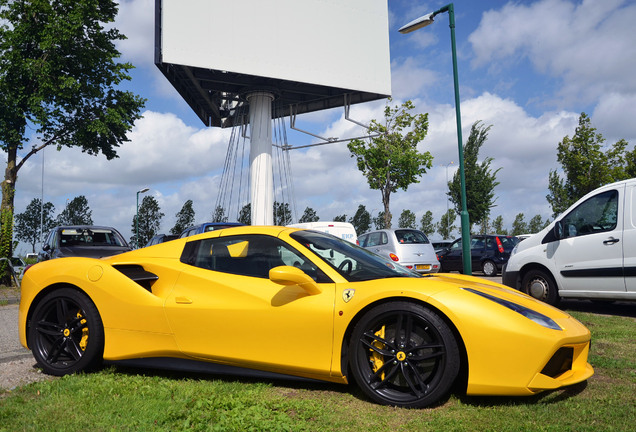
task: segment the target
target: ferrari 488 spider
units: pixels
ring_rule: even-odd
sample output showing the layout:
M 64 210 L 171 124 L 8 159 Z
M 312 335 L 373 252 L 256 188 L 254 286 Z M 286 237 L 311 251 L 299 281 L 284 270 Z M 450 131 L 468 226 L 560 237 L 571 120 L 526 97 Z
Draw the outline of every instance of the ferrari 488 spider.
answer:
M 205 370 L 243 374 L 283 375 L 342 383 L 355 382 L 369 398 L 379 403 L 405 407 L 424 407 L 436 403 L 456 389 L 471 395 L 530 395 L 584 381 L 594 373 L 587 361 L 591 333 L 571 316 L 509 288 L 479 278 L 442 274 L 422 276 L 350 243 L 320 232 L 280 227 L 238 227 L 184 238 L 102 259 L 65 258 L 39 263 L 27 270 L 23 278 L 19 320 L 20 339 L 47 374 L 64 375 L 94 367 L 104 361 L 177 369 Z

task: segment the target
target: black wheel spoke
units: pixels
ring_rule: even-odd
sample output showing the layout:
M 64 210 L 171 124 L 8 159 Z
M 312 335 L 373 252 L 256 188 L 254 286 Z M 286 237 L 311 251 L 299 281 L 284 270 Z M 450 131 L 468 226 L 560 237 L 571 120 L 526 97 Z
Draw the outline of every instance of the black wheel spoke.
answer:
M 386 386 L 395 376 L 399 370 L 398 366 L 393 364 L 393 362 L 389 362 L 384 364 L 376 373 L 371 376 L 376 380 L 369 380 L 369 384 L 376 390 Z M 384 372 L 384 377 L 381 377 Z M 388 372 L 385 372 L 388 368 Z
M 408 385 L 416 396 L 419 397 L 423 396 L 427 387 L 416 368 L 408 361 L 401 363 L 401 371 Z M 414 383 L 412 378 L 416 378 Z
M 56 323 L 45 321 L 39 321 L 36 326 L 36 329 L 40 334 L 54 336 L 59 336 L 63 330 L 63 326 Z
M 65 342 L 66 347 L 65 351 L 76 361 L 80 359 L 83 355 L 83 351 L 79 346 L 76 341 L 72 338 L 67 338 L 66 343 Z
M 395 354 L 390 351 L 392 350 L 395 351 L 395 346 L 386 340 L 376 335 L 372 332 L 366 332 L 360 340 L 365 346 L 381 355 L 386 356 L 390 356 Z M 376 342 L 384 345 L 388 349 L 381 349 L 373 343 Z M 366 340 L 370 339 L 371 341 Z

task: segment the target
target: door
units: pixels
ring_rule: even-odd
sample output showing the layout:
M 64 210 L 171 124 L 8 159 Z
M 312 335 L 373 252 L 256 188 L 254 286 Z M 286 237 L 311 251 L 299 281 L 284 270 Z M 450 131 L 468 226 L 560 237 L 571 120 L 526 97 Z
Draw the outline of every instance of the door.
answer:
M 572 293 L 599 292 L 625 292 L 625 285 L 623 271 L 623 218 L 618 216 L 623 214 L 623 201 L 624 187 L 605 191 L 591 197 L 570 211 L 560 221 L 564 231 L 561 239 L 550 243 L 546 249 L 547 257 L 554 259 L 559 288 L 562 295 L 567 296 L 568 290 Z
M 166 313 L 180 349 L 189 356 L 226 362 L 234 365 L 276 371 L 279 365 L 288 370 L 308 368 L 329 371 L 331 363 L 335 285 L 310 261 L 286 243 L 274 237 L 262 235 L 238 235 L 205 239 L 197 242 L 189 265 L 179 278 L 174 289 L 166 301 Z M 312 295 L 296 285 L 285 286 L 274 283 L 268 277 L 269 270 L 280 265 L 297 266 L 319 282 L 321 293 Z
M 625 280 L 627 295 L 632 299 L 636 299 L 636 183 L 632 182 L 626 186 L 625 193 L 624 227 L 623 234 L 623 243 L 624 265 Z

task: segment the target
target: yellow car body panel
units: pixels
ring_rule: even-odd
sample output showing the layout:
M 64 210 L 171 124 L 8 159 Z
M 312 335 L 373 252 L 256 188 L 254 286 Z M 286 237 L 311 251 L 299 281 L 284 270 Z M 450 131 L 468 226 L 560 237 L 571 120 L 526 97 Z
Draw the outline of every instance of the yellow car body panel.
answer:
M 351 282 L 333 265 L 290 236 L 299 230 L 281 227 L 236 227 L 177 240 L 103 259 L 63 258 L 37 264 L 24 274 L 19 315 L 20 342 L 27 348 L 30 315 L 43 295 L 61 286 L 73 286 L 85 293 L 97 307 L 104 327 L 104 360 L 117 360 L 162 357 L 183 358 L 336 382 L 347 382 L 347 339 L 358 319 L 373 306 L 387 301 L 400 300 L 418 303 L 438 312 L 453 328 L 466 357 L 468 375 L 467 393 L 486 395 L 527 395 L 584 381 L 594 373 L 587 361 L 591 333 L 568 314 L 501 285 L 474 277 L 440 274 L 425 277 L 380 279 Z M 206 239 L 245 235 L 261 235 L 279 238 L 310 259 L 332 282 L 302 285 L 209 270 L 192 266 L 179 260 L 188 243 Z M 467 288 L 523 306 L 551 318 L 562 330 L 549 329 Z M 547 363 L 562 347 L 574 352 L 571 370 L 551 377 L 541 373 Z M 134 265 L 158 276 L 150 290 L 130 279 L 123 269 Z M 238 257 L 246 256 L 246 244 L 237 242 L 230 253 Z

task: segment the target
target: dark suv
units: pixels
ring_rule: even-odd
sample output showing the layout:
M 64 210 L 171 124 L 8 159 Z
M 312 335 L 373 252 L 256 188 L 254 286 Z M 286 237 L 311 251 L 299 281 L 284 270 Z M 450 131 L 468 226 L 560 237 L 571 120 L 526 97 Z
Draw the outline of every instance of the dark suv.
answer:
M 503 235 L 475 235 L 471 237 L 471 260 L 473 270 L 481 270 L 485 276 L 494 276 L 501 271 L 503 267 L 508 261 L 511 252 L 514 247 L 519 241 L 518 237 Z M 461 238 L 456 240 L 447 248 L 438 252 L 438 257 L 442 272 L 456 271 L 463 272 L 462 249 Z

